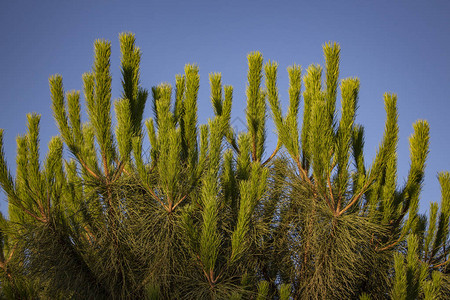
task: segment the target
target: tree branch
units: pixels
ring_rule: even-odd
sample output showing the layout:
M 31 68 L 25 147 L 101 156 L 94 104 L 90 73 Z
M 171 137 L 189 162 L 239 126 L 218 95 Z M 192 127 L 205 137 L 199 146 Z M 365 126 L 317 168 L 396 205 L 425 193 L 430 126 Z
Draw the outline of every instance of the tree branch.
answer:
M 275 149 L 268 159 L 262 163 L 262 166 L 264 166 L 272 160 L 275 155 L 276 155 L 280 148 L 280 143 L 278 142 L 276 147 Z
M 399 243 L 404 237 L 405 236 L 405 232 L 403 232 L 398 239 L 394 242 L 382 248 L 378 248 L 377 246 L 376 250 L 379 251 L 384 251 L 393 247 Z
M 339 216 L 341 215 L 355 204 L 361 197 L 367 189 L 371 182 L 369 179 L 366 184 L 363 187 L 359 193 L 355 196 L 354 196 L 350 202 L 345 208 L 338 212 L 337 216 Z
M 147 191 L 151 194 L 153 198 L 159 202 L 168 212 L 169 210 L 169 209 L 162 201 L 154 192 L 148 185 L 144 186 L 146 187 Z
M 185 195 L 172 207 L 172 212 L 187 196 L 187 194 Z
M 450 262 L 450 255 L 449 258 L 445 261 L 437 265 L 433 265 L 432 269 L 433 268 L 438 268 L 445 265 Z
M 100 180 L 100 177 L 94 172 L 90 169 L 81 157 L 77 156 L 77 158 L 80 163 L 87 172 L 95 178 L 95 179 Z
M 26 213 L 30 216 L 37 220 L 38 221 L 43 222 L 41 223 L 46 223 L 47 221 L 47 220 L 36 215 L 30 211 L 26 208 L 20 203 L 21 201 L 17 196 L 13 195 L 13 197 L 16 201 L 13 202 L 14 205 L 16 205 Z
M 327 176 L 327 180 L 329 191 L 330 197 L 332 202 L 333 208 L 334 208 L 336 204 L 334 198 L 332 190 L 330 175 Z M 332 210 L 336 211 L 334 212 L 339 211 L 340 202 L 339 200 L 338 206 L 334 209 Z
M 312 185 L 312 183 L 309 177 L 308 176 L 307 171 L 302 167 L 298 157 L 295 157 L 294 159 L 297 165 L 299 171 L 300 171 L 302 179 L 306 181 L 310 184 Z

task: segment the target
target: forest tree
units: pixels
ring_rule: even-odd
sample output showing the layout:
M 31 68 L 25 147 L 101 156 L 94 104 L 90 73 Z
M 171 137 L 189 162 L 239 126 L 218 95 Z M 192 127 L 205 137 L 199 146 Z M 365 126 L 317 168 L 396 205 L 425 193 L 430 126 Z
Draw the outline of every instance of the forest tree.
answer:
M 404 185 L 398 186 L 397 165 L 398 128 L 397 95 L 389 93 L 384 94 L 386 117 L 383 137 L 373 162 L 367 163 L 364 156 L 364 127 L 355 122 L 360 84 L 357 78 L 339 79 L 340 46 L 335 42 L 323 45 L 325 65 L 310 65 L 303 73 L 299 65 L 288 67 L 289 99 L 280 99 L 277 82 L 278 64 L 270 60 L 264 64 L 262 53 L 252 52 L 248 56 L 246 131 L 236 133 L 231 123 L 233 88 L 223 84 L 220 72 L 209 75 L 213 117 L 205 124 L 198 124 L 199 69 L 197 65 L 185 65 L 184 74 L 176 75 L 174 86 L 162 84 L 147 90 L 140 83 L 140 52 L 132 33 L 120 34 L 122 93 L 119 99 L 111 100 L 110 43 L 101 39 L 94 42 L 95 55 L 93 69 L 83 75 L 83 91 L 64 91 L 62 76 L 54 75 L 49 80 L 52 110 L 60 133 L 49 142 L 45 161 L 39 161 L 39 114 L 27 114 L 28 131 L 17 138 L 16 175 L 10 173 L 3 150 L 3 133 L 0 129 L 0 183 L 9 203 L 8 217 L 0 220 L 0 268 L 1 296 L 8 299 L 123 299 L 445 299 L 449 297 L 449 258 L 450 176 L 448 172 L 439 173 L 442 195 L 440 204 L 432 202 L 428 216 L 417 213 L 429 143 L 429 124 L 425 121 L 416 121 L 410 140 L 410 169 Z M 276 147 L 269 149 L 266 135 L 268 116 L 272 118 L 277 134 Z M 81 121 L 81 97 L 85 102 L 88 120 Z M 153 110 L 153 117 L 144 120 L 144 112 Z M 282 105 L 285 101 L 289 105 L 284 115 Z

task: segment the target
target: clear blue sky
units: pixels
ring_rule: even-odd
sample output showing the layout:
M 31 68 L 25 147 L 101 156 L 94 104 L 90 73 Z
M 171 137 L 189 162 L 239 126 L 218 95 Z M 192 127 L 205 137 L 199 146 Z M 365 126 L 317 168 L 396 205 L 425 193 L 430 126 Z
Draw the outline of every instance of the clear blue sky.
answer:
M 244 120 L 246 73 L 246 54 L 257 49 L 263 53 L 265 60 L 270 59 L 279 62 L 279 85 L 283 108 L 287 107 L 287 67 L 294 63 L 300 64 L 304 71 L 310 63 L 323 63 L 322 46 L 325 41 L 337 41 L 341 46 L 341 77 L 355 76 L 360 78 L 361 84 L 357 122 L 366 127 L 366 162 L 371 162 L 382 136 L 385 117 L 382 93 L 390 91 L 398 94 L 400 141 L 398 148 L 399 156 L 399 185 L 404 183 L 409 166 L 408 138 L 412 132 L 412 123 L 418 119 L 427 119 L 431 127 L 431 145 L 421 203 L 421 211 L 428 210 L 429 201 L 440 201 L 440 189 L 436 176 L 439 171 L 450 170 L 450 87 L 450 1 L 190 1 L 21 1 L 0 1 L 0 67 L 0 128 L 5 129 L 4 144 L 10 168 L 15 170 L 15 138 L 26 131 L 26 112 L 37 112 L 41 114 L 41 157 L 45 155 L 47 141 L 58 133 L 51 113 L 48 78 L 51 74 L 62 74 L 66 91 L 82 87 L 81 74 L 91 69 L 93 58 L 93 41 L 99 37 L 112 41 L 113 100 L 119 96 L 121 90 L 120 79 L 118 34 L 127 30 L 136 34 L 137 44 L 142 48 L 141 81 L 143 86 L 149 88 L 162 82 L 174 83 L 175 74 L 182 73 L 185 63 L 196 63 L 200 66 L 201 86 L 199 96 L 199 120 L 202 124 L 213 115 L 209 98 L 208 73 L 221 71 L 223 82 L 234 86 L 233 118 L 240 117 Z M 7 206 L 4 195 L 0 194 L 0 210 L 5 212 Z M 270 153 L 275 143 L 275 137 L 271 134 L 268 146 Z M 151 116 L 149 104 L 145 112 L 146 119 Z

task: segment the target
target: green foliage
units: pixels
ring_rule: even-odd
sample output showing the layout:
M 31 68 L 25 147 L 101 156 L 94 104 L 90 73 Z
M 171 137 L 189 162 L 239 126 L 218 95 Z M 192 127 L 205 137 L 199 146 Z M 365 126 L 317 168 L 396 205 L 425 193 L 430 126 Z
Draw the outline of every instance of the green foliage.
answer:
M 0 215 L 0 297 L 8 299 L 368 299 L 446 299 L 450 296 L 449 260 L 450 176 L 448 172 L 438 174 L 442 192 L 441 204 L 431 203 L 429 216 L 419 215 L 418 208 L 429 144 L 429 124 L 425 121 L 416 121 L 410 141 L 410 170 L 404 186 L 398 186 L 397 162 L 398 128 L 397 95 L 384 94 L 386 117 L 383 138 L 372 164 L 366 165 L 364 154 L 364 127 L 356 123 L 360 83 L 357 78 L 339 79 L 340 46 L 336 43 L 327 43 L 323 46 L 325 66 L 310 65 L 303 74 L 299 65 L 289 67 L 288 107 L 284 115 L 277 84 L 278 64 L 273 61 L 264 62 L 262 54 L 254 51 L 248 55 L 246 132 L 235 133 L 230 123 L 234 88 L 223 84 L 221 73 L 210 74 L 209 79 L 214 117 L 205 124 L 198 124 L 199 67 L 187 64 L 182 75 L 175 76 L 175 84 L 164 83 L 151 88 L 153 116 L 143 122 L 148 92 L 140 84 L 141 52 L 132 33 L 120 34 L 122 93 L 114 103 L 111 98 L 110 42 L 98 40 L 94 43 L 94 64 L 91 71 L 83 75 L 83 92 L 88 118 L 82 123 L 79 91 L 64 92 L 62 76 L 54 74 L 49 81 L 53 113 L 61 135 L 51 139 L 45 159 L 40 161 L 39 114 L 27 114 L 28 131 L 17 139 L 16 175 L 10 175 L 3 149 L 3 130 L 0 130 L 0 185 L 9 200 L 8 219 Z M 277 142 L 270 155 L 266 154 L 267 100 L 277 134 Z M 340 96 L 340 112 L 335 108 Z

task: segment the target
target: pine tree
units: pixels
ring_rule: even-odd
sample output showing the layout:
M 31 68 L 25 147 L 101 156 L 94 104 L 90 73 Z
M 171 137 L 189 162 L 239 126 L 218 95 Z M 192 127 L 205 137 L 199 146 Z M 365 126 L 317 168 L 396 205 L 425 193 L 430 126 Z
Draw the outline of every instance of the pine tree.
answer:
M 54 74 L 49 81 L 53 113 L 61 135 L 51 139 L 45 161 L 39 162 L 39 114 L 28 114 L 28 131 L 17 139 L 16 176 L 9 174 L 4 153 L 0 151 L 0 184 L 9 201 L 9 219 L 0 216 L 0 268 L 1 296 L 6 298 L 117 299 L 127 298 L 170 299 L 443 299 L 448 297 L 450 178 L 448 172 L 439 175 L 442 191 L 441 205 L 432 202 L 428 218 L 417 213 L 429 142 L 429 127 L 426 121 L 417 121 L 410 139 L 411 165 L 404 187 L 397 186 L 398 115 L 396 94 L 384 94 L 386 117 L 384 136 L 373 162 L 368 167 L 364 160 L 364 128 L 355 122 L 360 80 L 356 78 L 339 79 L 340 46 L 335 43 L 324 44 L 325 67 L 310 65 L 303 76 L 300 65 L 289 67 L 289 107 L 283 115 L 277 84 L 278 64 L 272 61 L 265 63 L 261 52 L 248 54 L 246 132 L 234 132 L 231 122 L 233 87 L 222 84 L 221 73 L 211 73 L 209 79 L 214 116 L 205 125 L 198 124 L 199 67 L 186 64 L 184 74 L 176 75 L 174 88 L 167 82 L 151 88 L 153 118 L 143 119 L 149 92 L 140 85 L 140 52 L 131 33 L 120 34 L 122 92 L 119 99 L 111 101 L 110 43 L 101 39 L 94 43 L 95 60 L 92 70 L 83 75 L 83 90 L 88 119 L 82 123 L 79 91 L 64 92 L 62 76 Z M 267 151 L 267 101 L 277 132 L 275 149 Z M 341 110 L 339 115 L 335 103 L 341 95 Z M 3 145 L 3 133 L 0 129 L 0 149 Z M 297 119 L 302 107 L 303 119 Z

